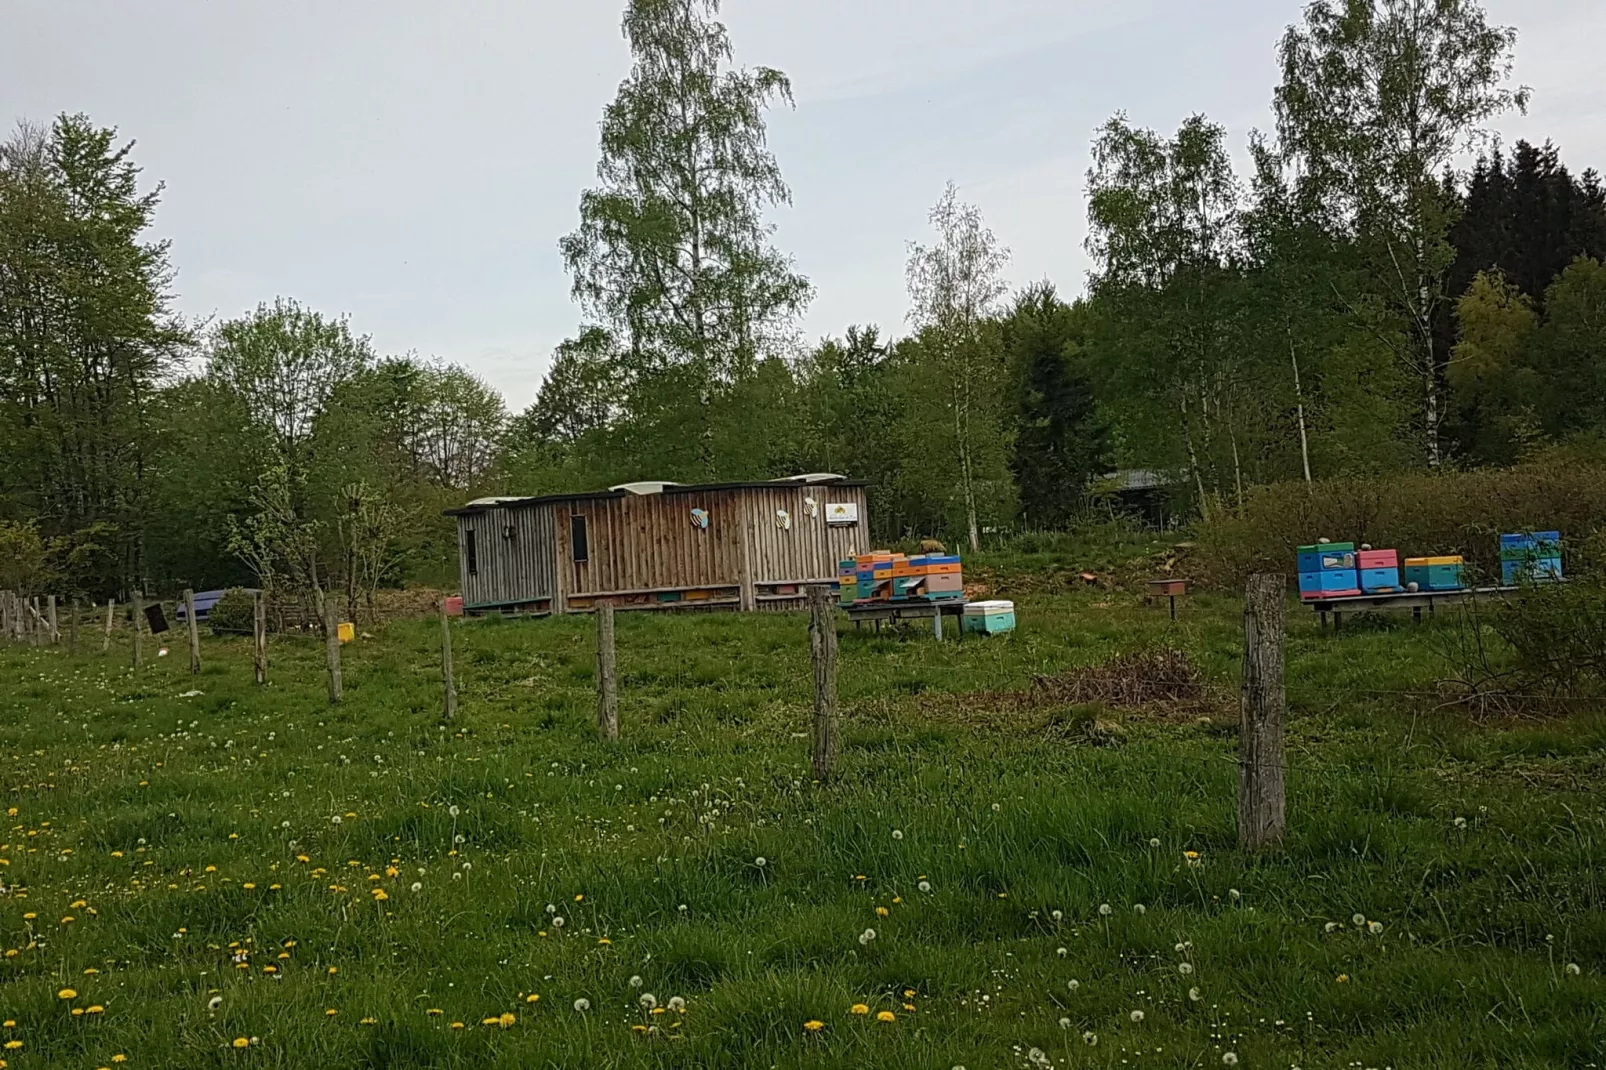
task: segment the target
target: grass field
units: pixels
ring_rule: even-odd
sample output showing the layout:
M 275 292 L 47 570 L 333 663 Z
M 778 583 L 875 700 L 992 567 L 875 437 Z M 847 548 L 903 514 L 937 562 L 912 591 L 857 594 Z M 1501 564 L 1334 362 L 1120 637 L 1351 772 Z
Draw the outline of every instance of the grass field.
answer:
M 969 1067 L 1589 1067 L 1606 1063 L 1606 724 L 1596 712 L 1520 723 L 1480 723 L 1432 698 L 1438 629 L 1382 624 L 1332 639 L 1290 609 L 1290 835 L 1285 850 L 1257 859 L 1235 848 L 1237 600 L 1200 596 L 1176 626 L 1133 596 L 1065 591 L 1025 597 L 1018 634 L 985 641 L 843 634 L 840 675 L 846 723 L 840 778 L 822 787 L 808 776 L 809 673 L 802 617 L 620 615 L 623 741 L 595 739 L 591 620 L 471 621 L 456 630 L 461 716 L 441 725 L 437 623 L 392 623 L 346 649 L 346 703 L 329 707 L 317 641 L 276 637 L 270 687 L 255 688 L 244 641 L 207 638 L 204 672 L 192 678 L 181 642 L 135 674 L 124 645 L 108 656 L 0 647 L 0 777 L 9 819 L 0 840 L 0 1057 L 11 1067 Z M 1185 649 L 1212 686 L 1203 697 L 1131 708 L 1065 706 L 1031 683 L 1150 646 Z

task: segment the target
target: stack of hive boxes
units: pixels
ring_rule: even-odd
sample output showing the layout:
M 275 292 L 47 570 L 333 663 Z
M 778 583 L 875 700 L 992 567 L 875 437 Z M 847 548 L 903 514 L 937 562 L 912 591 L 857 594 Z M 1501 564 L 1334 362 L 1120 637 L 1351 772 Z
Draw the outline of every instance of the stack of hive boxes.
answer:
M 1371 594 L 1395 593 L 1403 589 L 1400 570 L 1400 557 L 1397 550 L 1363 550 L 1358 551 L 1357 560 L 1361 588 L 1364 593 Z
M 1561 536 L 1558 531 L 1501 535 L 1502 583 L 1509 586 L 1524 582 L 1548 582 L 1562 580 Z
M 1445 590 L 1458 590 L 1464 587 L 1464 558 L 1459 555 L 1411 558 L 1405 560 L 1405 580 L 1407 585 L 1416 584 L 1418 590 L 1436 591 Z
M 1298 547 L 1299 588 L 1302 599 L 1311 600 L 1357 595 L 1361 594 L 1356 547 L 1353 542 L 1335 543 L 1329 542 Z
M 935 554 L 911 557 L 892 552 L 877 552 L 843 560 L 839 563 L 840 603 L 845 606 L 881 601 L 937 601 L 962 600 L 964 596 L 961 560 L 958 556 Z

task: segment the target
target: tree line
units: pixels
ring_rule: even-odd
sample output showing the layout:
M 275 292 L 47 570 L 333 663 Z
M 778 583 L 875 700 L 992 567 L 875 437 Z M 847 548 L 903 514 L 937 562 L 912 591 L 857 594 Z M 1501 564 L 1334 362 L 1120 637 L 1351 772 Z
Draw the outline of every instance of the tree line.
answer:
M 438 361 L 379 354 L 348 320 L 280 297 L 225 323 L 188 323 L 171 309 L 172 249 L 147 237 L 162 187 L 142 182 L 128 143 L 80 114 L 17 129 L 0 153 L 0 587 L 107 595 L 137 586 L 252 584 L 297 592 L 339 591 L 354 609 L 386 583 L 455 577 L 455 533 L 439 512 L 469 496 L 586 490 L 643 477 L 702 483 L 832 470 L 871 482 L 871 516 L 880 536 L 943 535 L 975 548 L 994 531 L 1056 528 L 1117 504 L 1124 472 L 1143 471 L 1188 513 L 1208 517 L 1238 510 L 1246 489 L 1270 482 L 1516 462 L 1547 443 L 1596 436 L 1605 425 L 1606 193 L 1596 172 L 1571 173 L 1553 145 L 1501 145 L 1494 124 L 1529 100 L 1510 78 L 1517 36 L 1471 0 L 1315 0 L 1279 41 L 1274 130 L 1249 134 L 1249 173 L 1237 173 L 1224 127 L 1197 113 L 1166 134 L 1115 116 L 1096 130 L 1087 182 L 1089 276 L 1084 293 L 1065 296 L 1047 279 L 1011 289 L 1008 251 L 951 183 L 929 213 L 930 232 L 907 247 L 908 316 L 808 344 L 797 328 L 814 288 L 776 243 L 768 216 L 791 196 L 765 135 L 769 109 L 791 105 L 791 81 L 773 68 L 739 66 L 715 0 L 630 0 L 622 25 L 634 64 L 602 119 L 597 183 L 580 196 L 578 226 L 558 244 L 583 323 L 556 351 L 534 402 L 518 413 L 466 369 Z

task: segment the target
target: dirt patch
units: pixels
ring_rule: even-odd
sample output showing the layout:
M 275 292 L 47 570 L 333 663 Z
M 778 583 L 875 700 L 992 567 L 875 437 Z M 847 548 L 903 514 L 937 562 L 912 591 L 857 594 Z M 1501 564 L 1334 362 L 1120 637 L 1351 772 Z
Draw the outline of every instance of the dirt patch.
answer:
M 1105 663 L 1038 678 L 1028 693 L 1040 704 L 1058 705 L 1099 704 L 1115 708 L 1138 708 L 1155 704 L 1199 703 L 1205 696 L 1202 674 L 1185 651 L 1174 649 L 1156 649 L 1122 654 Z

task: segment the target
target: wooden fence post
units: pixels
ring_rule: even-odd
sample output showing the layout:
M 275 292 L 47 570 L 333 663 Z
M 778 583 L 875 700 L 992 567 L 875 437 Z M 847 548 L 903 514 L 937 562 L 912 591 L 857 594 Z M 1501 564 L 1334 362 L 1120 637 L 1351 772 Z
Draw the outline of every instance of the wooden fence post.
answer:
M 60 635 L 57 598 L 55 594 L 49 594 L 47 600 L 49 636 L 51 645 L 60 645 Z
M 41 612 L 39 598 L 35 595 L 30 601 L 30 626 L 32 645 L 36 647 L 42 644 L 42 637 L 45 630 L 43 614 Z
M 442 660 L 444 692 L 443 721 L 450 722 L 455 716 L 458 698 L 455 686 L 450 623 L 445 599 L 440 604 L 442 635 Z
M 596 603 L 597 638 L 598 727 L 603 740 L 615 740 L 619 739 L 619 719 L 616 668 L 614 606 L 611 601 L 604 600 Z
M 79 625 L 79 607 L 77 598 L 73 597 L 70 602 L 69 611 L 69 654 L 76 655 L 78 651 Z
M 1286 705 L 1284 644 L 1287 589 L 1283 575 L 1256 574 L 1248 582 L 1245 609 L 1245 641 L 1242 687 L 1238 820 L 1240 845 L 1255 849 L 1281 844 L 1286 828 L 1285 795 L 1285 731 Z
M 254 676 L 256 685 L 265 685 L 267 681 L 268 660 L 267 655 L 267 622 L 264 592 L 258 590 L 253 593 Z
M 109 651 L 110 641 L 114 620 L 115 598 L 109 598 L 108 600 L 102 650 L 103 654 Z
M 809 635 L 815 694 L 813 728 L 812 761 L 815 778 L 824 782 L 832 775 L 839 747 L 838 738 L 836 673 L 837 637 L 831 588 L 821 585 L 808 587 L 808 603 L 810 611 Z
M 340 643 L 338 631 L 339 625 L 339 615 L 335 598 L 326 596 L 324 600 L 324 617 L 329 683 L 329 698 L 331 704 L 340 704 L 343 700 L 343 688 Z
M 137 670 L 142 664 L 142 653 L 143 631 L 141 620 L 143 613 L 143 599 L 140 591 L 135 590 L 131 592 L 131 611 L 133 634 L 133 665 Z
M 183 593 L 183 600 L 185 608 L 189 637 L 191 660 L 191 674 L 199 674 L 201 670 L 200 643 L 199 627 L 196 617 L 196 609 L 193 589 L 186 588 Z
M 10 604 L 11 600 L 11 592 L 7 590 L 0 590 L 0 635 L 4 635 L 8 641 L 11 637 L 10 630 L 11 614 Z

